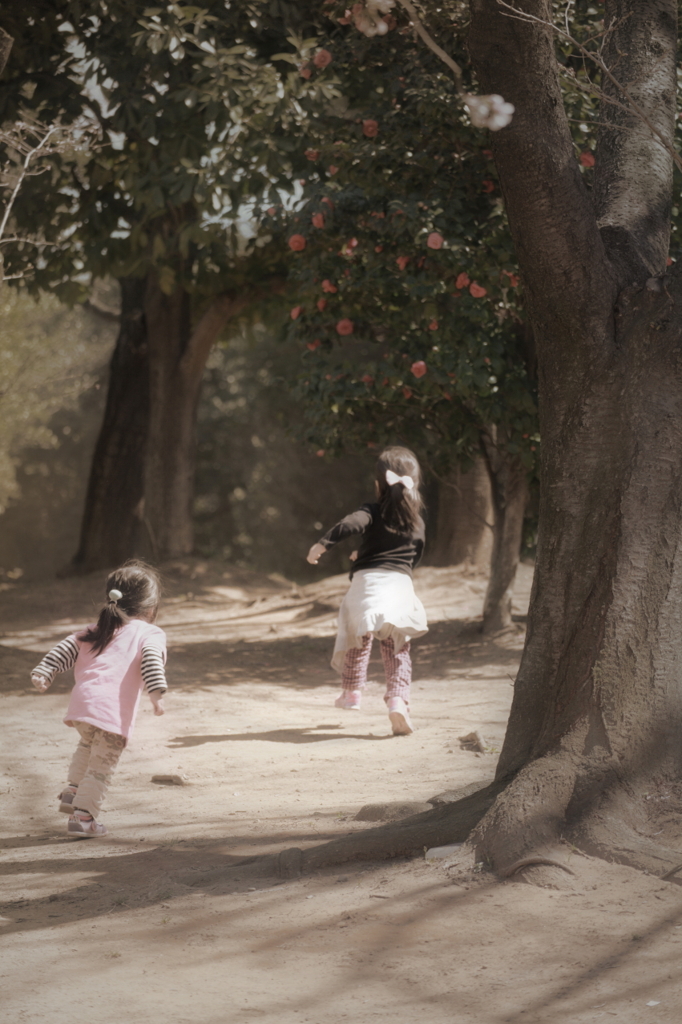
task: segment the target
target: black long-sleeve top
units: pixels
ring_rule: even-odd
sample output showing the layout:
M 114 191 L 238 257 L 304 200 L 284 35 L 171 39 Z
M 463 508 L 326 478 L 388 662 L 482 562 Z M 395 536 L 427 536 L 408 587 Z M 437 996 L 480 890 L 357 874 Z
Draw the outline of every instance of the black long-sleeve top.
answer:
M 318 542 L 328 549 L 349 536 L 363 534 L 357 558 L 350 569 L 350 576 L 361 569 L 387 569 L 412 576 L 412 570 L 419 562 L 423 552 L 425 537 L 424 525 L 421 519 L 416 530 L 410 535 L 397 533 L 388 529 L 383 520 L 378 503 L 366 503 L 354 512 L 345 517 L 327 532 Z

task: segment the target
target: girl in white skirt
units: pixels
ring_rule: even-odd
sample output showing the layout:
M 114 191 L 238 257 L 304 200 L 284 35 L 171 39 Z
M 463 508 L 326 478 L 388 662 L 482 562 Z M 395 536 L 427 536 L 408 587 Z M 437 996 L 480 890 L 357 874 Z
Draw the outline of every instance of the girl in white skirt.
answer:
M 374 637 L 380 640 L 387 685 L 385 699 L 394 735 L 408 735 L 414 731 L 409 714 L 411 672 L 410 641 L 428 631 L 425 610 L 413 590 L 412 571 L 421 558 L 424 545 L 423 503 L 420 493 L 421 473 L 416 457 L 405 447 L 389 447 L 379 457 L 376 468 L 376 501 L 365 504 L 339 522 L 309 550 L 307 561 L 316 565 L 321 556 L 334 545 L 349 536 L 362 535 L 360 549 L 352 554 L 351 585 L 341 605 L 332 666 L 342 675 L 342 692 L 335 702 L 337 707 L 359 711 Z

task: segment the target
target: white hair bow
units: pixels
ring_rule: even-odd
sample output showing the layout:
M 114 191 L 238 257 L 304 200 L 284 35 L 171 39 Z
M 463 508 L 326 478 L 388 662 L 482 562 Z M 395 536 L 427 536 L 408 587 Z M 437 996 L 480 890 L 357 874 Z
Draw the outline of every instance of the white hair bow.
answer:
M 414 489 L 414 481 L 409 475 L 401 476 L 390 470 L 386 470 L 386 480 L 389 486 L 399 483 L 401 483 L 405 489 L 410 491 Z

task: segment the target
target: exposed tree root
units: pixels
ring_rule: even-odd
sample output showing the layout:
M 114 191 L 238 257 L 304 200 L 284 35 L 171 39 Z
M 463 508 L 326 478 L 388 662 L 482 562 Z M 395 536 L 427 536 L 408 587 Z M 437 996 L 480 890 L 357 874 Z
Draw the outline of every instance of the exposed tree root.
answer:
M 539 855 L 522 858 L 510 866 L 502 873 L 502 877 L 507 878 L 511 877 L 518 872 L 530 866 L 551 866 L 562 869 L 572 875 L 576 875 L 574 871 L 564 863 L 556 859 L 549 857 L 544 857 Z
M 325 844 L 304 850 L 293 848 L 282 851 L 279 856 L 278 866 L 280 878 L 291 878 L 324 867 L 356 860 L 380 860 L 421 854 L 426 848 L 464 841 L 509 782 L 495 782 L 455 803 L 439 806 L 434 809 L 394 823 L 352 834 Z
M 660 844 L 649 838 L 638 833 L 628 822 L 617 816 L 601 812 L 593 812 L 577 823 L 567 834 L 571 841 L 584 852 L 608 861 L 633 867 L 672 881 L 675 870 L 680 867 L 680 852 Z

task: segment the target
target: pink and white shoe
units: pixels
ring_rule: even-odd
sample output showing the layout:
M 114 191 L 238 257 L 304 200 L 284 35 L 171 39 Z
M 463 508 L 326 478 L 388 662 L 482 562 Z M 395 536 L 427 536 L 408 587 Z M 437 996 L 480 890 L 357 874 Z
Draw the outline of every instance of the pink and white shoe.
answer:
M 388 713 L 394 735 L 409 735 L 413 733 L 414 729 L 409 716 L 408 706 L 402 698 L 394 697 L 388 701 Z
M 347 710 L 360 710 L 362 695 L 362 690 L 343 690 L 339 697 L 335 701 L 335 707 Z
M 70 817 L 67 826 L 67 835 L 74 838 L 86 838 L 101 837 L 107 835 L 107 830 L 105 826 L 97 822 L 88 812 L 76 809 Z

